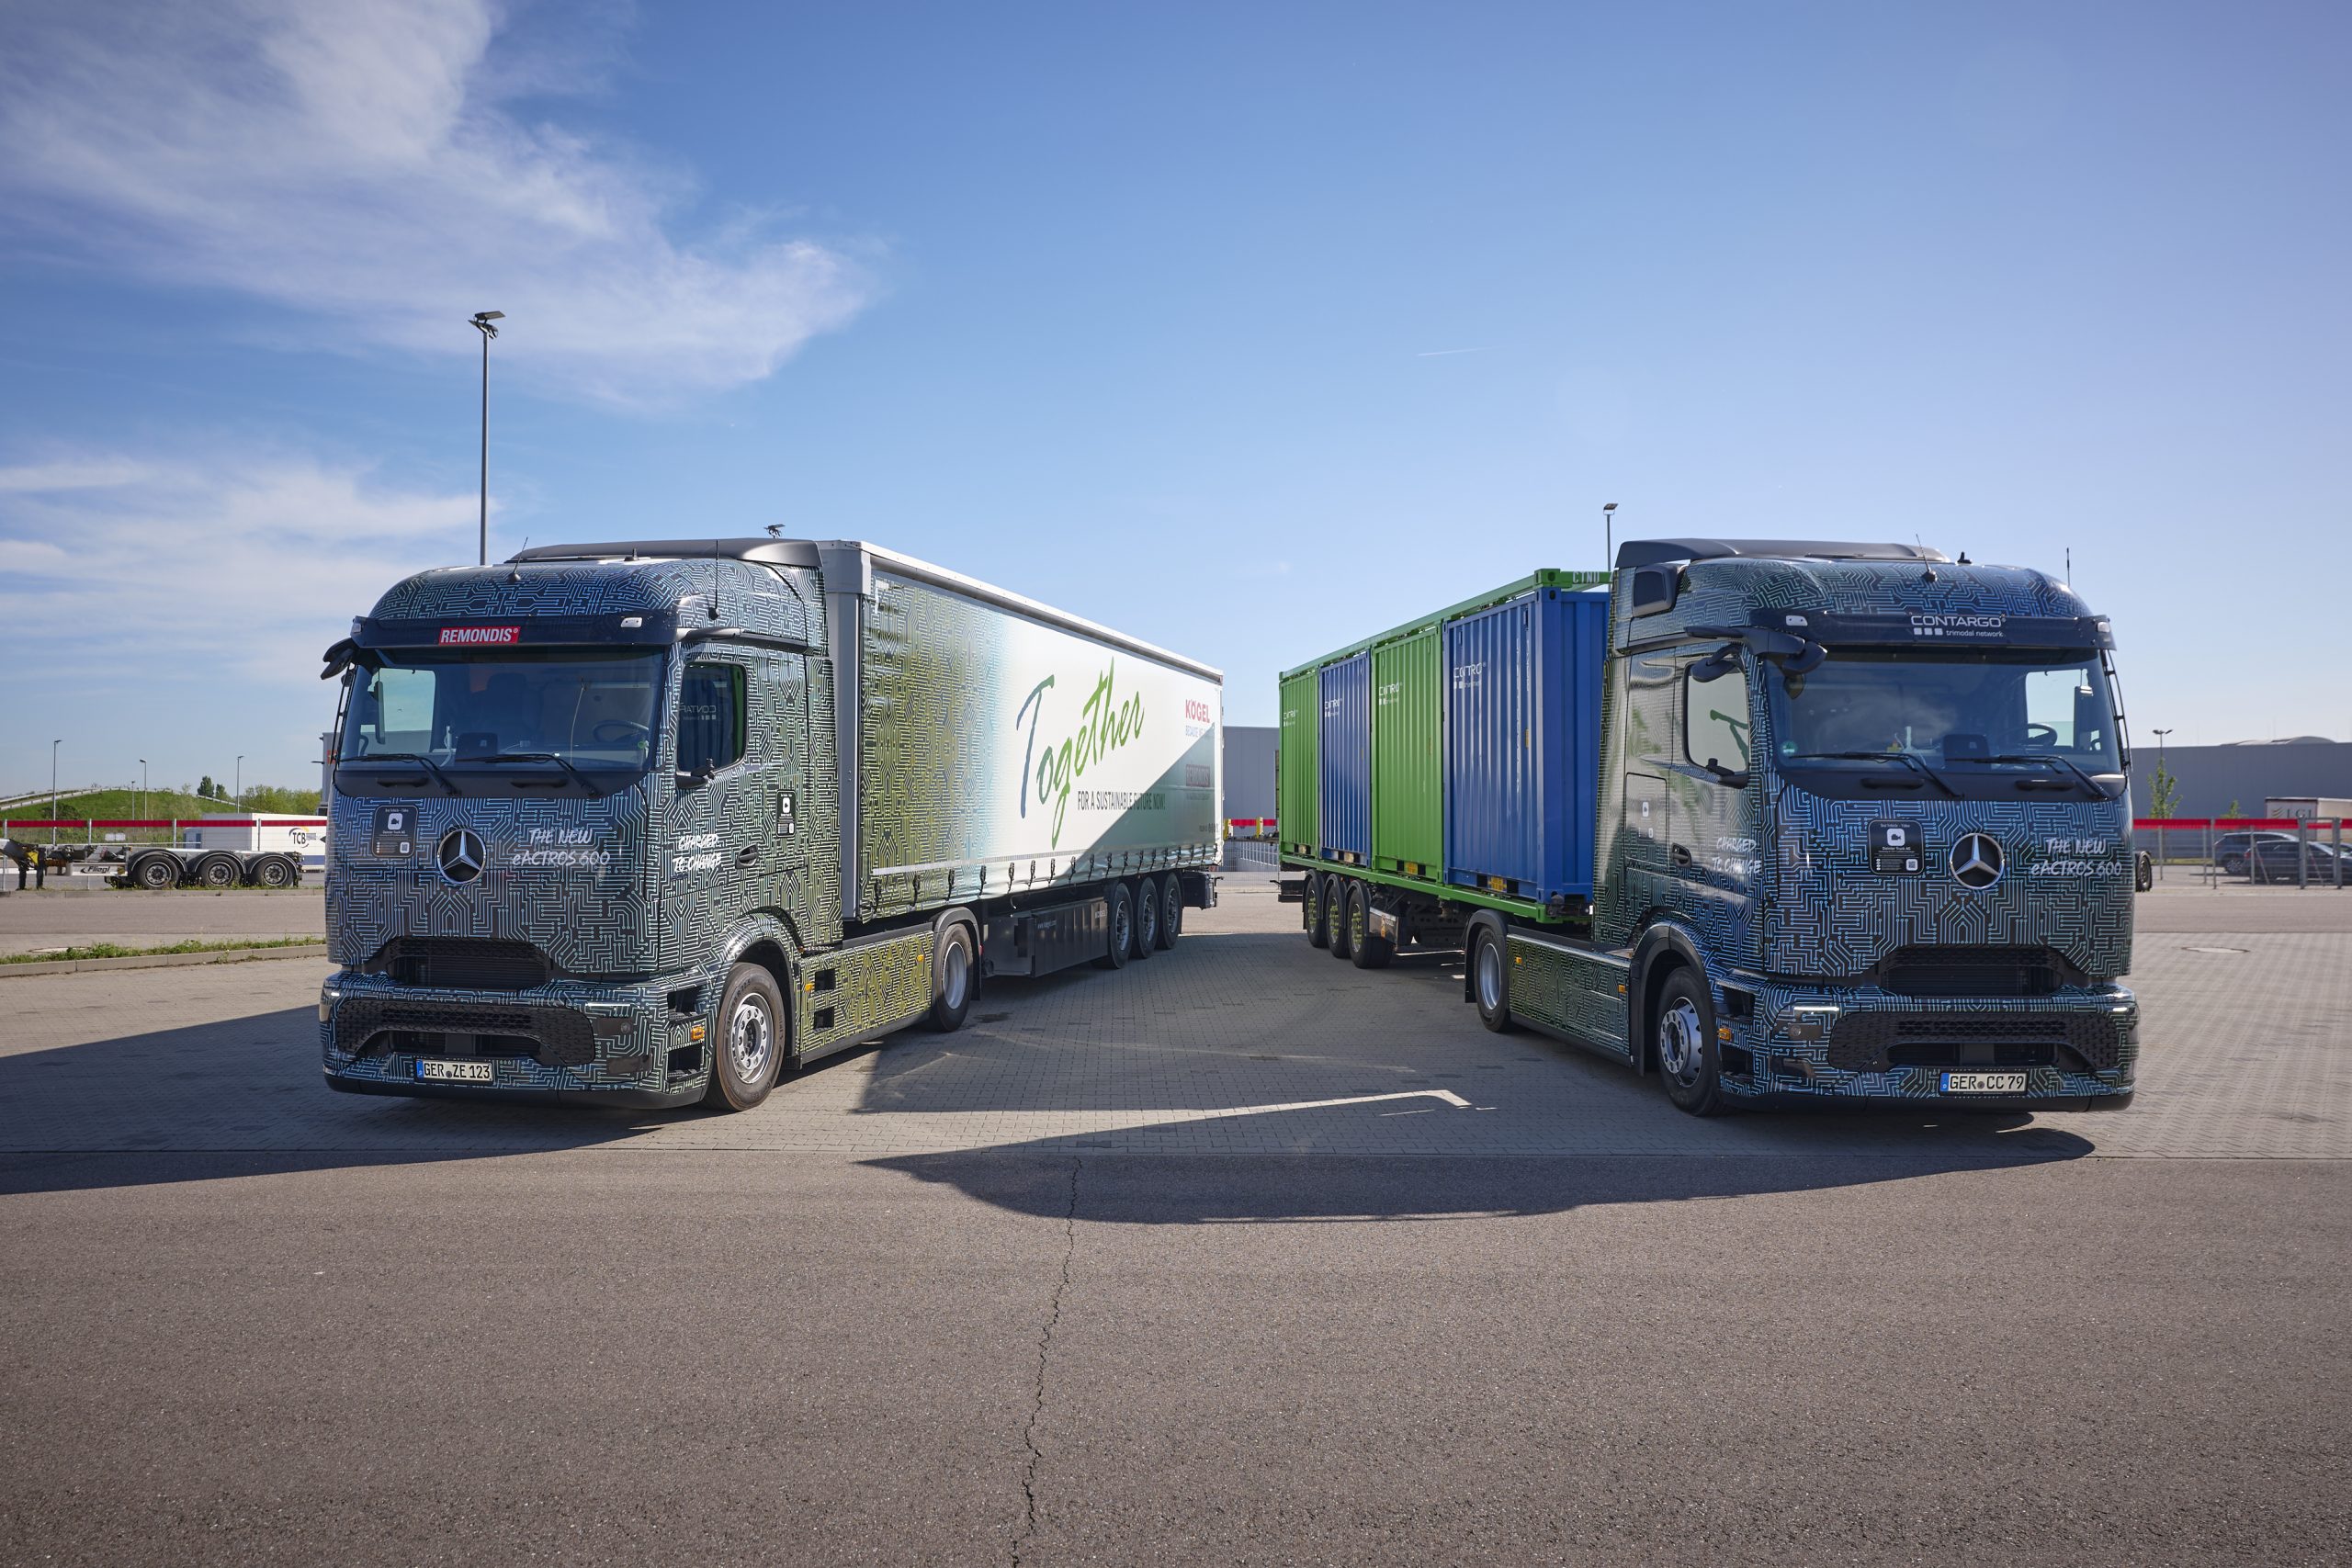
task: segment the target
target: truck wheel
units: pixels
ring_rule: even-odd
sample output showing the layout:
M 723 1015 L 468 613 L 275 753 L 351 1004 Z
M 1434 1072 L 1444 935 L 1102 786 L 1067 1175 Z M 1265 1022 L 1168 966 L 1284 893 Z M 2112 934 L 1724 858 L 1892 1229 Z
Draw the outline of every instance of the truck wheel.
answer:
M 1125 884 L 1116 884 L 1112 886 L 1106 897 L 1107 930 L 1105 953 L 1093 961 L 1098 968 L 1121 969 L 1127 963 L 1133 938 L 1133 910 L 1131 894 Z
M 1325 897 L 1326 914 L 1327 948 L 1333 957 L 1345 961 L 1351 958 L 1352 951 L 1349 944 L 1347 912 L 1352 881 L 1334 875 L 1329 882 Z
M 1374 934 L 1370 929 L 1371 899 L 1368 886 L 1361 882 L 1351 883 L 1348 900 L 1349 943 L 1352 962 L 1359 969 L 1376 969 L 1386 966 L 1394 953 L 1394 945 L 1388 939 Z
M 256 885 L 264 888 L 281 889 L 293 886 L 299 878 L 299 870 L 281 857 L 272 856 L 262 860 L 254 866 L 254 878 Z
M 1720 1061 L 1712 1007 L 1704 987 L 1688 966 L 1679 966 L 1668 977 L 1655 1013 L 1653 1032 L 1660 1077 L 1669 1099 L 1680 1109 L 1696 1116 L 1715 1115 L 1725 1108 L 1720 1085 Z
M 1154 878 L 1146 875 L 1134 883 L 1134 945 L 1131 956 L 1138 960 L 1149 958 L 1159 945 L 1159 925 L 1160 905 L 1158 885 Z
M 201 858 L 194 867 L 193 879 L 199 886 L 216 889 L 232 887 L 242 880 L 242 869 L 234 859 L 226 855 L 214 855 Z
M 965 1021 L 976 992 L 977 967 L 969 928 L 959 923 L 948 926 L 941 936 L 934 955 L 933 966 L 935 986 L 934 1000 L 926 1018 L 927 1026 L 937 1032 L 954 1032 Z
M 150 855 L 138 860 L 130 868 L 129 880 L 136 886 L 150 890 L 164 890 L 174 886 L 179 879 L 180 866 L 172 857 L 162 855 Z
M 1473 982 L 1473 994 L 1482 1024 L 1491 1032 L 1509 1032 L 1515 1027 L 1510 1009 L 1509 964 L 1505 941 L 1494 928 L 1481 924 L 1472 934 L 1469 959 Z
M 1163 950 L 1172 949 L 1181 935 L 1183 919 L 1182 889 L 1178 876 L 1170 874 L 1163 880 L 1159 936 L 1159 944 Z
M 737 964 L 729 973 L 712 1043 L 710 1081 L 702 1103 L 718 1109 L 740 1111 L 754 1108 L 767 1097 L 780 1073 L 785 1049 L 783 998 L 772 974 L 756 964 Z
M 1325 910 L 1328 878 L 1317 873 L 1309 873 L 1306 877 L 1303 908 L 1304 920 L 1310 945 L 1318 949 L 1326 946 L 1329 939 Z

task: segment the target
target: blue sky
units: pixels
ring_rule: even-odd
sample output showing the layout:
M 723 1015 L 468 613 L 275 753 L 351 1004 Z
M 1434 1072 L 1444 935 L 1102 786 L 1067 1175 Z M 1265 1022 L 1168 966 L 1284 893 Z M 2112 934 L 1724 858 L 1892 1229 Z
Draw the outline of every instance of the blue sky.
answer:
M 0 788 L 44 785 L 55 735 L 68 782 L 223 775 L 300 783 L 333 710 L 314 655 L 401 571 L 473 558 L 479 308 L 509 312 L 492 364 L 492 551 L 563 539 L 790 530 L 876 539 L 1222 664 L 1232 722 L 1270 722 L 1278 668 L 1539 565 L 1597 566 L 1602 501 L 1628 533 L 1919 538 L 1983 559 L 2060 567 L 2116 622 L 2134 726 L 2197 742 L 2306 731 L 2352 738 L 2352 699 L 2335 676 L 2349 497 L 2352 14 L 2332 6 L 648 6 L 254 0 L 146 13 L 32 0 L 0 23 Z

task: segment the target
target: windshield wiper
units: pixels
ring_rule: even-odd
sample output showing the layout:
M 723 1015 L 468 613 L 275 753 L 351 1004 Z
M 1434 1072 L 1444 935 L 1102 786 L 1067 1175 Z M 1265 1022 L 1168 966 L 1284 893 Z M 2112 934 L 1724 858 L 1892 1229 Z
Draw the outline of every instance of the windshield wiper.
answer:
M 442 769 L 428 757 L 419 753 L 391 752 L 379 752 L 353 758 L 343 759 L 339 766 L 357 762 L 413 762 L 424 768 L 435 782 L 439 783 L 449 795 L 456 795 L 461 793 Z
M 470 764 L 492 764 L 514 761 L 552 762 L 560 768 L 583 788 L 593 793 L 595 787 L 588 776 L 567 759 L 557 753 L 542 751 L 528 751 L 475 755 L 455 758 L 455 761 Z
M 2108 798 L 2106 793 L 2086 772 L 2069 760 L 2054 753 L 2005 753 L 1991 755 L 1982 760 L 1994 762 L 2030 763 L 2054 763 L 2074 774 L 2086 789 L 2101 798 Z
M 1960 798 L 1959 794 L 1942 776 L 1914 754 L 1905 751 L 1837 751 L 1832 752 L 1797 753 L 1785 757 L 1782 761 L 1832 760 L 1898 761 L 1916 769 L 1951 798 Z

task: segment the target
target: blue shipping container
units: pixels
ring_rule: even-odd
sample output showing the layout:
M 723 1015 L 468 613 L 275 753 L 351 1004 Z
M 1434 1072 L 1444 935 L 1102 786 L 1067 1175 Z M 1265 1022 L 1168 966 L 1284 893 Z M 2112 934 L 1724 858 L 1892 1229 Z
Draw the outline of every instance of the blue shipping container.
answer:
M 1360 653 L 1323 668 L 1318 674 L 1321 701 L 1320 757 L 1320 851 L 1324 859 L 1342 859 L 1352 854 L 1358 863 L 1368 860 L 1371 847 L 1371 682 L 1369 653 Z
M 1591 897 L 1608 594 L 1546 588 L 1449 623 L 1443 627 L 1445 875 L 1453 885 L 1490 887 L 1501 878 L 1512 897 L 1539 899 Z

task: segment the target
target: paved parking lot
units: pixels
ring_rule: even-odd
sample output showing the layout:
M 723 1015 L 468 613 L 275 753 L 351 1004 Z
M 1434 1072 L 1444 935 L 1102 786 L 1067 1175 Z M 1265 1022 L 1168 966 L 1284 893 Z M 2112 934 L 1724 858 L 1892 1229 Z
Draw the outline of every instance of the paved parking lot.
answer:
M 96 942 L 112 942 L 127 946 L 158 946 L 190 939 L 277 938 L 323 933 L 323 896 L 316 886 L 281 891 L 177 889 L 163 892 L 126 889 L 30 890 L 0 894 L 0 954 L 22 953 Z
M 2352 1241 L 2352 901 L 2329 895 L 2160 893 L 2144 897 L 2136 975 L 2148 1016 L 2141 1101 L 2120 1115 L 1680 1116 L 1650 1084 L 1566 1046 L 1481 1032 L 1442 958 L 1366 975 L 1307 947 L 1266 886 L 1238 875 L 1176 951 L 1125 971 L 993 987 L 958 1035 L 910 1034 L 800 1075 L 744 1117 L 490 1108 L 330 1096 L 317 1083 L 313 962 L 0 979 L 0 1561 L 714 1561 L 757 1554 L 807 1562 L 2336 1562 L 2352 1536 L 2346 1258 Z

